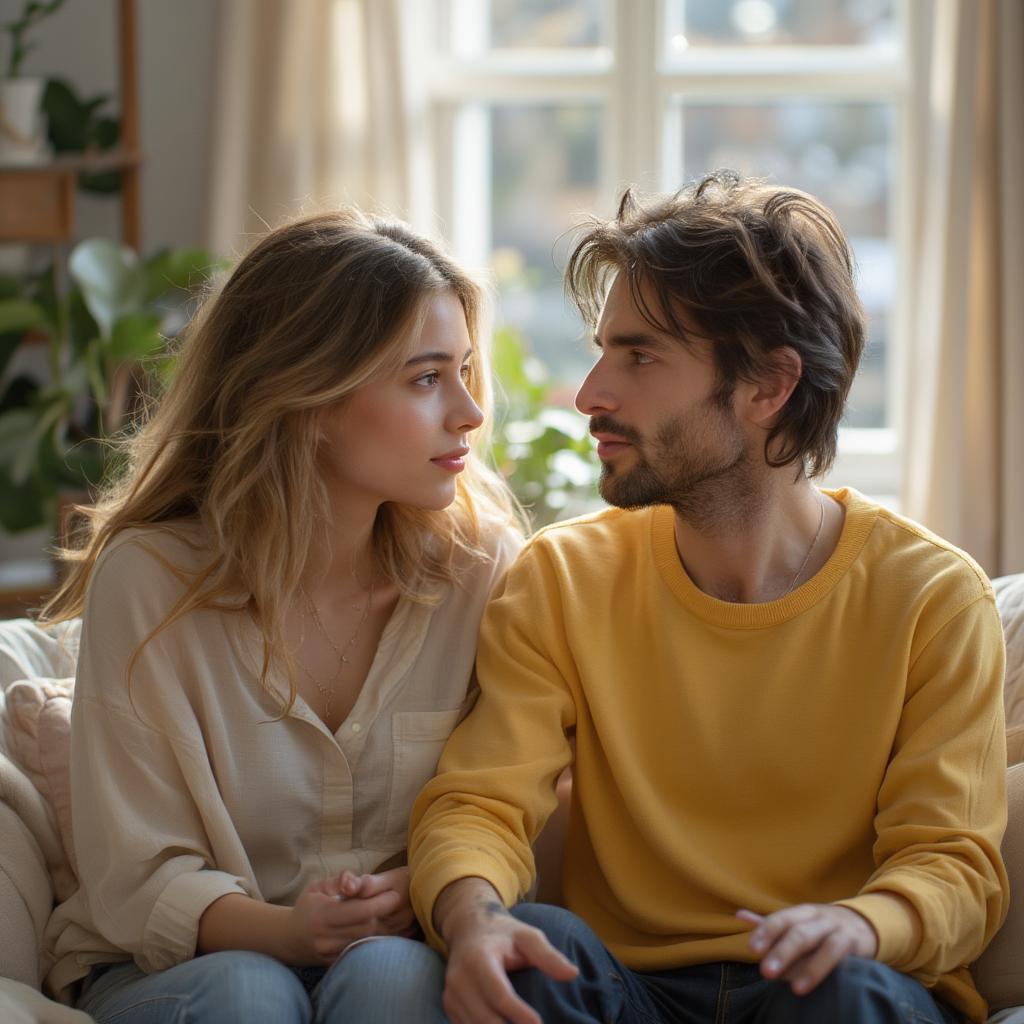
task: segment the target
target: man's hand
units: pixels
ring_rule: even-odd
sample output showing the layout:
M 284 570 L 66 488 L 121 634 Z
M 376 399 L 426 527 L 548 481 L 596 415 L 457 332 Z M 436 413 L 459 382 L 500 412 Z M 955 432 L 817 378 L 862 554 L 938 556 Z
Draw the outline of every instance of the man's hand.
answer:
M 756 926 L 750 936 L 749 945 L 760 961 L 762 975 L 767 978 L 788 980 L 795 995 L 803 995 L 811 991 L 825 979 L 845 956 L 854 955 L 871 959 L 877 953 L 878 939 L 874 929 L 864 917 L 849 908 L 827 904 L 801 904 L 764 916 L 742 909 L 736 916 Z
M 435 922 L 450 948 L 442 1006 L 451 1024 L 543 1024 L 539 1015 L 517 996 L 508 978 L 508 972 L 530 967 L 537 968 L 556 980 L 569 981 L 576 977 L 578 969 L 549 943 L 542 931 L 519 921 L 508 913 L 492 886 L 481 879 L 467 878 L 453 883 L 442 892 L 435 909 Z

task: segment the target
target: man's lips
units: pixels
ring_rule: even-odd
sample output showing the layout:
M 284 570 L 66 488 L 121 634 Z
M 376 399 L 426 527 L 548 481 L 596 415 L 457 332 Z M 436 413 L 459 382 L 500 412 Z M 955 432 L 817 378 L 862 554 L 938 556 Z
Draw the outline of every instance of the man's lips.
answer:
M 597 447 L 597 453 L 600 459 L 609 458 L 627 449 L 633 447 L 631 443 L 616 435 L 599 432 L 594 432 L 593 435 L 598 442 Z

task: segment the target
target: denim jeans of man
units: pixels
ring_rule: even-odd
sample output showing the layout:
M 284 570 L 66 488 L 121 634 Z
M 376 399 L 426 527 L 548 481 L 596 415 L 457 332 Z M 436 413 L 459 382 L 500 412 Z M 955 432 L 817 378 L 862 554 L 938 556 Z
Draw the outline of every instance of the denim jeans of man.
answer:
M 786 982 L 763 979 L 756 964 L 725 962 L 657 972 L 634 972 L 621 965 L 579 917 L 559 907 L 522 903 L 511 910 L 517 918 L 544 931 L 551 943 L 579 967 L 578 979 L 570 983 L 554 981 L 535 969 L 514 972 L 510 977 L 516 992 L 539 1013 L 545 1024 L 745 1024 L 952 1024 L 962 1018 L 937 1000 L 917 981 L 875 961 L 848 956 L 819 987 L 805 996 L 795 996 Z
M 358 944 L 328 968 L 292 968 L 271 957 L 251 952 L 220 952 L 203 955 L 160 972 L 146 975 L 132 961 L 93 971 L 77 1004 L 100 1024 L 376 1024 L 444 1024 L 441 1000 L 445 966 L 439 955 L 423 943 L 403 938 L 383 938 Z

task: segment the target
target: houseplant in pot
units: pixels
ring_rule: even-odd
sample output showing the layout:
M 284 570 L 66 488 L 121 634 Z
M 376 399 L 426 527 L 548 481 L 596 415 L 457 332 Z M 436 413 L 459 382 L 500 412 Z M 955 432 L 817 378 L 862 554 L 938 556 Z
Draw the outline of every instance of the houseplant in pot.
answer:
M 49 155 L 42 113 L 42 101 L 45 82 L 42 78 L 23 77 L 21 73 L 23 61 L 34 46 L 26 39 L 26 34 L 41 21 L 55 13 L 63 4 L 65 0 L 27 0 L 20 15 L 2 26 L 8 37 L 8 54 L 5 75 L 0 80 L 0 164 L 29 165 L 45 161 Z
M 175 249 L 141 260 L 132 250 L 108 239 L 90 239 L 73 247 L 66 266 L 19 278 L 0 278 L 0 464 L 0 527 L 11 533 L 45 525 L 56 534 L 61 499 L 86 500 L 117 458 L 109 440 L 124 428 L 152 383 L 168 370 L 171 360 L 167 340 L 184 323 L 192 298 L 218 264 L 202 249 Z M 22 364 L 45 362 L 40 372 L 10 371 L 19 352 Z M 72 285 L 63 294 L 55 283 L 66 275 Z M 32 361 L 24 355 L 45 356 Z

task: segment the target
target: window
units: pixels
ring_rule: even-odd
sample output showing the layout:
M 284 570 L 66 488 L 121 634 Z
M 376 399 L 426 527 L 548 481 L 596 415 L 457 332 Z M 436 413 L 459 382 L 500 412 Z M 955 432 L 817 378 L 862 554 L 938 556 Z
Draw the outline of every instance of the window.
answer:
M 841 433 L 839 462 L 832 477 L 890 501 L 899 489 L 900 340 L 907 324 L 899 301 L 909 262 L 902 229 L 911 156 L 904 140 L 913 77 L 907 44 L 909 9 L 897 0 L 409 0 L 409 17 L 420 19 L 415 38 L 424 40 L 419 72 L 426 101 L 422 146 L 433 172 L 422 197 L 423 213 L 434 210 L 460 258 L 492 269 L 499 288 L 498 322 L 516 329 L 552 373 L 567 404 L 591 361 L 577 316 L 562 297 L 561 272 L 570 242 L 564 233 L 589 212 L 608 217 L 622 188 L 631 182 L 647 190 L 669 190 L 721 166 L 808 190 L 836 210 L 854 249 L 859 269 L 858 285 L 870 318 L 869 342 Z

